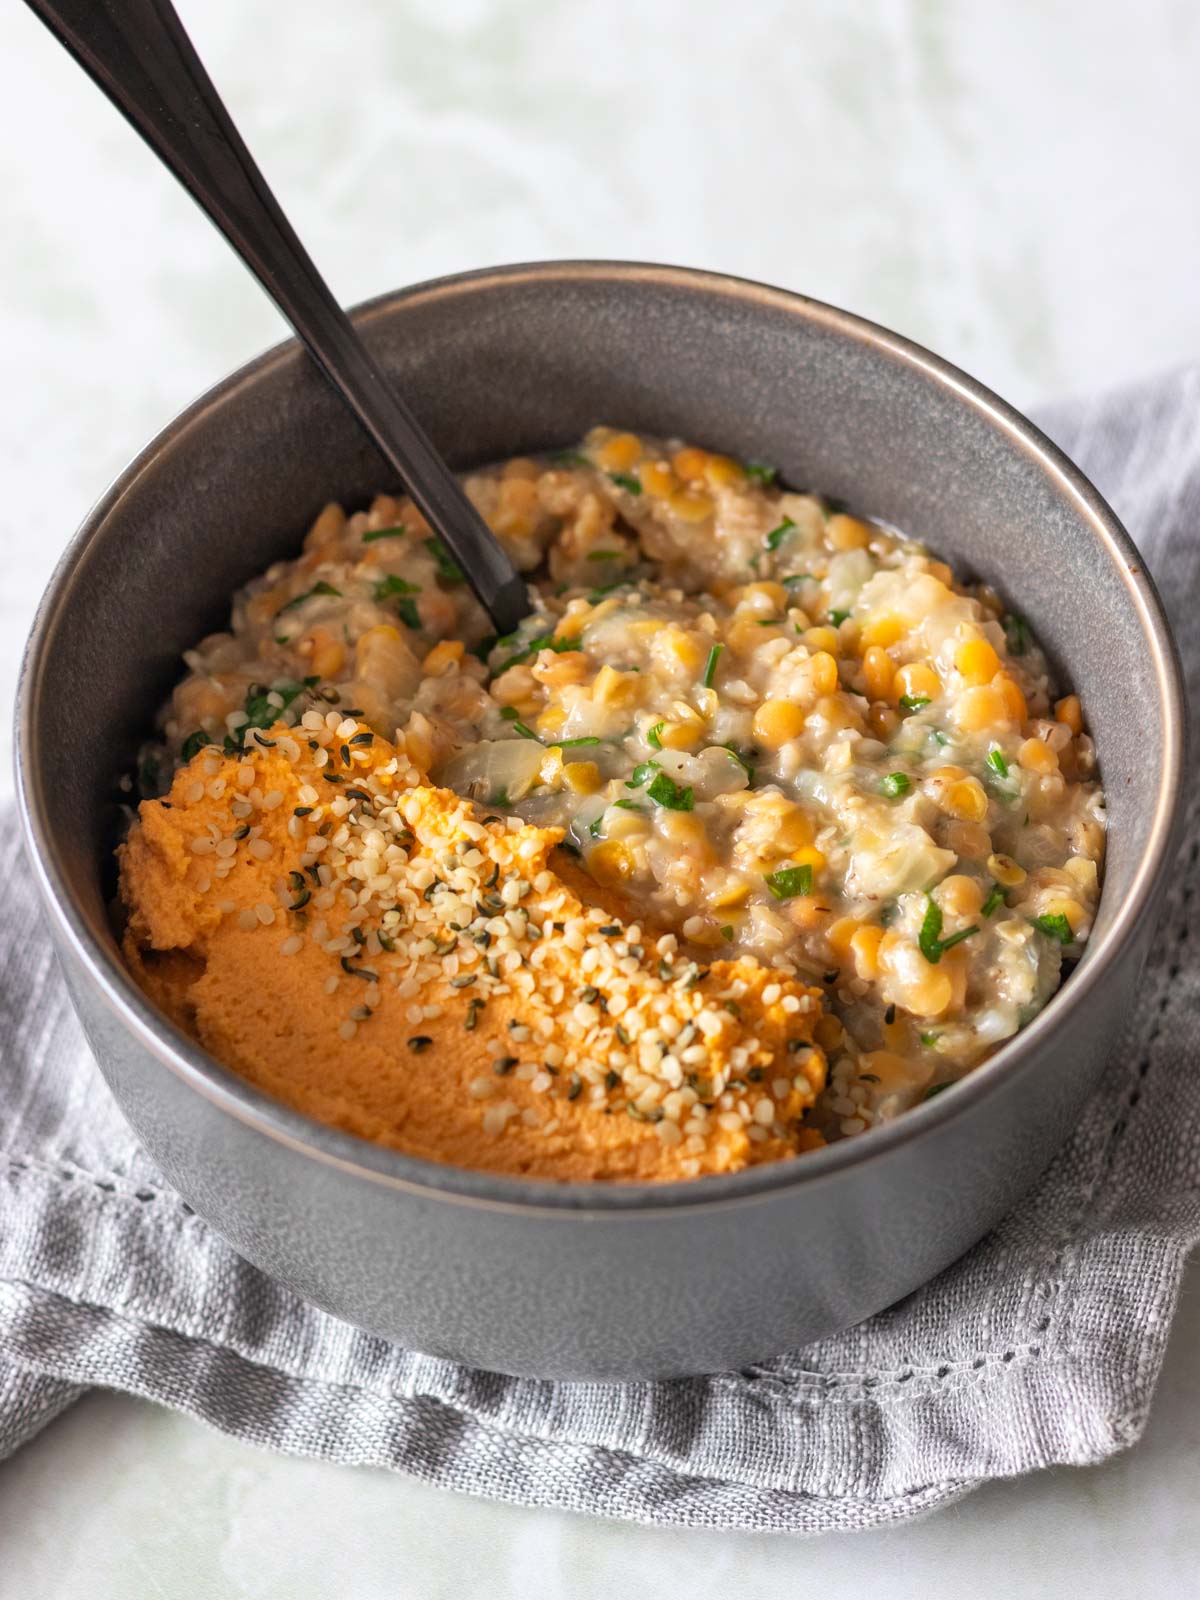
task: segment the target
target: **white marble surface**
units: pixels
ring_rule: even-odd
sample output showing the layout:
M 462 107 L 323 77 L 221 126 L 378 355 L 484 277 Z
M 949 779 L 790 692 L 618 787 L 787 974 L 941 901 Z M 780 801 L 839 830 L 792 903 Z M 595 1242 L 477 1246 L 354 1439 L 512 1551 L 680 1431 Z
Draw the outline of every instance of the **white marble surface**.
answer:
M 1085 9 L 1069 0 L 801 0 L 607 0 L 179 0 L 199 45 L 302 234 L 346 301 L 447 270 L 538 256 L 595 255 L 682 261 L 762 277 L 849 306 L 930 344 L 1020 403 L 1119 382 L 1194 355 L 1200 346 L 1200 226 L 1192 158 L 1200 140 L 1200 11 L 1191 0 L 1096 1 Z M 1200 1594 L 1200 1277 L 1194 1269 L 1155 1417 L 1144 1444 L 1112 1465 L 993 1487 L 918 1527 L 799 1546 L 781 1539 L 656 1532 L 473 1502 L 392 1477 L 270 1457 L 127 1399 L 92 1397 L 0 1471 L 0 1600 L 66 1596 L 547 1595 L 621 1593 L 781 1595 L 814 1584 L 827 1595 L 1058 1594 L 1075 1587 L 1090 1598 Z M 182 195 L 22 6 L 0 9 L 0 558 L 0 701 L 10 703 L 22 639 L 50 568 L 84 510 L 132 453 L 198 391 L 280 334 L 275 314 Z M 0 795 L 10 787 L 5 715 Z
M 905 1528 L 800 1542 L 784 1536 L 656 1530 L 478 1501 L 373 1471 L 282 1459 L 238 1445 L 184 1418 L 107 1395 L 86 1400 L 0 1472 L 0 1526 L 18 1530 L 0 1538 L 0 1600 L 110 1600 L 159 1596 L 190 1600 L 289 1600 L 331 1595 L 357 1600 L 616 1600 L 791 1600 L 810 1592 L 826 1600 L 992 1600 L 1056 1600 L 1075 1595 L 1091 1600 L 1193 1600 L 1200 1591 L 1197 1485 L 1200 1479 L 1200 1275 L 1193 1275 L 1147 1437 L 1134 1452 L 1090 1472 L 1065 1470 L 987 1487 L 949 1509 Z

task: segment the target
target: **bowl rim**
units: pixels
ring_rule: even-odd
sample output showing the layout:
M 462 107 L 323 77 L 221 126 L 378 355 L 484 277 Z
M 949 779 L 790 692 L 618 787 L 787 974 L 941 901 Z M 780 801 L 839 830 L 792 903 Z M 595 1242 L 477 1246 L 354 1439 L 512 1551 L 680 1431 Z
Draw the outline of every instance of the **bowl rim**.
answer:
M 763 1163 L 732 1174 L 654 1183 L 607 1183 L 523 1177 L 451 1166 L 375 1144 L 321 1123 L 276 1101 L 240 1078 L 156 1011 L 111 950 L 94 933 L 71 892 L 47 821 L 38 764 L 41 663 L 52 646 L 84 554 L 123 498 L 172 446 L 243 389 L 304 356 L 295 337 L 273 346 L 213 385 L 155 435 L 97 500 L 58 562 L 37 611 L 24 654 L 16 699 L 16 790 L 23 833 L 48 916 L 109 1009 L 162 1066 L 221 1109 L 279 1144 L 358 1178 L 439 1201 L 560 1218 L 574 1214 L 615 1221 L 759 1202 L 781 1189 L 831 1182 L 859 1166 L 870 1165 L 978 1108 L 993 1092 L 1029 1068 L 1036 1053 L 1069 1027 L 1126 943 L 1136 938 L 1171 864 L 1174 838 L 1181 821 L 1186 722 L 1179 657 L 1159 598 L 1136 547 L 1098 491 L 1040 429 L 976 380 L 922 346 L 865 318 L 797 293 L 741 277 L 671 265 L 589 259 L 518 263 L 448 275 L 384 293 L 351 309 L 359 329 L 424 303 L 488 293 L 515 284 L 606 284 L 630 291 L 649 284 L 764 305 L 878 352 L 927 376 L 1019 446 L 1100 542 L 1118 570 L 1151 649 L 1165 736 L 1148 845 L 1115 921 L 1035 1019 L 946 1094 L 910 1110 L 864 1139 L 846 1140 L 806 1154 L 802 1160 Z

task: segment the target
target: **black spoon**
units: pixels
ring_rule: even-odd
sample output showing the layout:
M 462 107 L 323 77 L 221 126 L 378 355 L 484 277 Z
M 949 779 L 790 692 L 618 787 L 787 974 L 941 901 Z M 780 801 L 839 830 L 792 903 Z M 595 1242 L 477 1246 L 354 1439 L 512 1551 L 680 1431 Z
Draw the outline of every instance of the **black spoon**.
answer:
M 29 5 L 154 150 L 226 238 L 265 289 L 406 486 L 414 502 L 451 551 L 500 634 L 509 633 L 531 609 L 524 582 L 403 400 L 393 390 L 317 271 L 259 171 L 215 89 L 169 0 L 26 0 Z

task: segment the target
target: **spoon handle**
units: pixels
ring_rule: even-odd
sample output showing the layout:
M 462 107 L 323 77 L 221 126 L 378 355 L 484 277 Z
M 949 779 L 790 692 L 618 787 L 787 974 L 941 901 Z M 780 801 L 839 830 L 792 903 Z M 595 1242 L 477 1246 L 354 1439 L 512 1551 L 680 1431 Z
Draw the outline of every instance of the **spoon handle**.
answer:
M 500 634 L 509 632 L 530 609 L 524 582 L 403 400 L 395 393 L 315 267 L 273 195 L 233 123 L 169 0 L 27 0 L 28 4 L 166 164 L 249 267 L 359 419 L 427 519 L 451 551 Z

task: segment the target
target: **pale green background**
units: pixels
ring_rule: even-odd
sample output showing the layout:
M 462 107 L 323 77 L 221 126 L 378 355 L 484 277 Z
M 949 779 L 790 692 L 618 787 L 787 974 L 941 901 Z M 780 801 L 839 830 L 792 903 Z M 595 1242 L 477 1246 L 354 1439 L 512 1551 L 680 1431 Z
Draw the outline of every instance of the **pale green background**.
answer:
M 597 255 L 680 261 L 762 277 L 852 307 L 932 345 L 1020 404 L 1111 385 L 1195 356 L 1200 348 L 1200 209 L 1194 179 L 1200 140 L 1200 9 L 1193 1 L 970 0 L 738 0 L 179 0 L 201 50 L 300 231 L 347 302 L 442 271 L 539 256 Z M 1113 1465 L 991 1488 L 916 1528 L 801 1545 L 778 1538 L 656 1532 L 474 1502 L 388 1475 L 277 1459 L 130 1400 L 92 1397 L 0 1471 L 0 1600 L 73 1596 L 429 1596 L 690 1595 L 959 1596 L 1200 1595 L 1200 1278 L 1193 1272 L 1146 1442 Z M 0 555 L 0 697 L 9 702 L 22 638 L 47 573 L 83 511 L 130 455 L 198 391 L 281 334 L 276 315 L 186 200 L 27 12 L 10 0 L 0 11 Z

